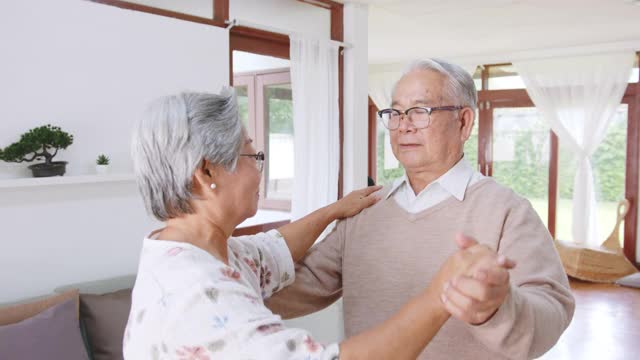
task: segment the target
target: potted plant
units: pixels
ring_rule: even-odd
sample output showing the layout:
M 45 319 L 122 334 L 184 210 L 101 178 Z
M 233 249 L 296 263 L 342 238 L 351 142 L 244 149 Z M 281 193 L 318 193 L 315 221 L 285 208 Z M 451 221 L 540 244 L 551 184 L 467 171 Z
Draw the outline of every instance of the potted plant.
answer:
M 100 154 L 97 159 L 96 162 L 96 172 L 99 174 L 106 174 L 109 172 L 109 168 L 110 160 L 105 154 Z
M 28 167 L 32 172 L 34 177 L 63 176 L 66 170 L 67 161 L 52 161 L 60 149 L 65 149 L 73 143 L 73 135 L 63 131 L 59 127 L 48 124 L 40 127 L 34 128 L 21 135 L 20 140 L 3 149 L 0 149 L 0 160 L 19 163 L 43 159 L 44 157 L 45 162 L 32 165 Z

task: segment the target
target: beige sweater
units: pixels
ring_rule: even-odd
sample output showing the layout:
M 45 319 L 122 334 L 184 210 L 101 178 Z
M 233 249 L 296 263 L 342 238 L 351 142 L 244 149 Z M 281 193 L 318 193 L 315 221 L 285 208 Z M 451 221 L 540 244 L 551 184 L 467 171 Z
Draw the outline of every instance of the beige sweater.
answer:
M 567 278 L 548 232 L 528 201 L 488 177 L 468 188 L 463 202 L 450 198 L 422 212 L 411 214 L 400 208 L 392 198 L 384 200 L 354 217 L 340 222 L 327 238 L 310 250 L 306 257 L 296 266 L 296 280 L 293 284 L 272 297 L 266 304 L 275 312 L 287 318 L 299 316 L 320 310 L 343 296 L 345 332 L 348 337 L 362 332 L 382 322 L 396 312 L 412 297 L 425 288 L 446 258 L 456 250 L 454 238 L 456 232 L 462 231 L 517 262 L 517 267 L 511 271 L 511 292 L 496 314 L 485 324 L 473 326 L 453 318 L 448 321 L 418 359 L 522 359 L 538 357 L 552 347 L 569 324 L 574 310 L 574 301 L 570 292 Z

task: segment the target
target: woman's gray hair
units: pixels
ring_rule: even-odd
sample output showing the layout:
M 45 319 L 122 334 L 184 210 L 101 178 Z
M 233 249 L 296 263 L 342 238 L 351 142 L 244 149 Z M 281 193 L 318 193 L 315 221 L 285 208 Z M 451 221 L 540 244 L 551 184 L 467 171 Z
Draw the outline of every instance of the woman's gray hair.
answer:
M 195 171 L 204 159 L 214 164 L 221 165 L 228 171 L 234 171 L 240 151 L 243 145 L 244 130 L 238 116 L 237 105 L 234 91 L 230 88 L 224 88 L 219 95 L 203 93 L 184 93 L 160 98 L 151 103 L 146 113 L 135 125 L 132 142 L 132 155 L 137 184 L 147 209 L 151 213 L 159 220 L 163 221 L 194 212 L 190 202 L 193 198 L 192 189 L 192 178 Z
M 403 77 L 409 73 L 415 71 L 424 71 L 428 70 L 437 72 L 443 75 L 447 78 L 445 84 L 444 92 L 449 101 L 453 101 L 457 103 L 443 105 L 455 105 L 467 106 L 475 110 L 477 107 L 477 91 L 472 76 L 463 68 L 458 65 L 454 64 L 438 59 L 425 59 L 415 61 L 408 65 L 403 73 Z M 397 81 L 393 88 L 394 93 L 397 85 Z

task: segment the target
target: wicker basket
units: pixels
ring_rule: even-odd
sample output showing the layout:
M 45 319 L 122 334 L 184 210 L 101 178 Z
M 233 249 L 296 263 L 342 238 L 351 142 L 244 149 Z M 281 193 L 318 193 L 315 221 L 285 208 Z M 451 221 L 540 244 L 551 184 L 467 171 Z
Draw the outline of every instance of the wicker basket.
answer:
M 622 221 L 626 215 L 629 209 L 629 201 L 625 199 L 621 201 L 618 207 L 617 221 L 613 231 L 606 241 L 600 247 L 588 247 L 584 245 L 573 244 L 557 240 L 556 239 L 555 244 L 561 258 L 565 270 L 569 276 L 582 280 L 605 283 L 611 283 L 620 278 L 628 275 L 637 272 L 636 268 L 625 256 L 619 242 L 619 228 Z

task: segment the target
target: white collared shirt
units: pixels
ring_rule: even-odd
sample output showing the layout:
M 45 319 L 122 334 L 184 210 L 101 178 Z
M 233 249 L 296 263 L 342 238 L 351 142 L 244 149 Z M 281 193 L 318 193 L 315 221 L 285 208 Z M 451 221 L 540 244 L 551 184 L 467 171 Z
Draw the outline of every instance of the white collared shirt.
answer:
M 410 213 L 417 213 L 433 206 L 453 196 L 459 201 L 463 200 L 467 188 L 485 177 L 479 172 L 473 169 L 464 157 L 444 174 L 424 188 L 420 193 L 416 195 L 413 190 L 407 177 L 406 173 L 401 177 L 395 180 L 390 190 L 385 198 L 392 197 L 404 209 Z

